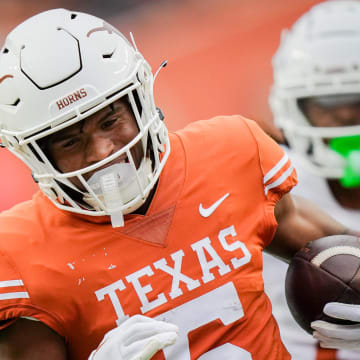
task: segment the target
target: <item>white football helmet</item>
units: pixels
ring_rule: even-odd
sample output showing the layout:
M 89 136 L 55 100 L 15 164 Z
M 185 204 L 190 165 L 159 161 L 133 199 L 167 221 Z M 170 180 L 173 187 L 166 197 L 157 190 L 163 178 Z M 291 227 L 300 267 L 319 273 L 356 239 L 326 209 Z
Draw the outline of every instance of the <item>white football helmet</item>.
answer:
M 156 182 L 169 155 L 170 148 L 168 136 L 161 114 L 154 104 L 153 91 L 154 78 L 150 66 L 139 52 L 133 41 L 133 47 L 120 32 L 103 20 L 87 14 L 60 9 L 55 9 L 38 14 L 16 27 L 7 37 L 0 55 L 0 136 L 3 144 L 30 167 L 41 190 L 59 208 L 73 212 L 96 216 L 111 215 L 113 226 L 122 226 L 123 214 L 130 213 L 142 205 Z M 84 119 L 123 96 L 128 98 L 140 132 L 129 144 L 100 162 L 70 173 L 61 173 L 53 165 L 39 145 L 39 140 Z M 129 159 L 123 180 L 121 169 L 99 174 L 94 184 L 89 184 L 84 175 L 104 166 L 125 154 Z M 144 158 L 137 169 L 130 150 L 138 141 L 142 142 Z M 78 178 L 86 190 L 80 190 L 69 180 L 73 177 Z
M 317 175 L 329 178 L 341 178 L 344 172 L 345 162 L 344 158 L 325 144 L 324 139 L 355 135 L 360 135 L 360 126 L 326 127 L 315 127 L 311 125 L 298 106 L 298 99 L 317 96 L 332 95 L 339 95 L 346 99 L 360 93 L 360 0 L 333 0 L 318 4 L 298 19 L 289 31 L 285 30 L 282 35 L 280 45 L 273 58 L 274 82 L 270 94 L 269 101 L 274 117 L 275 125 L 282 129 L 290 147 L 300 154 L 304 164 Z

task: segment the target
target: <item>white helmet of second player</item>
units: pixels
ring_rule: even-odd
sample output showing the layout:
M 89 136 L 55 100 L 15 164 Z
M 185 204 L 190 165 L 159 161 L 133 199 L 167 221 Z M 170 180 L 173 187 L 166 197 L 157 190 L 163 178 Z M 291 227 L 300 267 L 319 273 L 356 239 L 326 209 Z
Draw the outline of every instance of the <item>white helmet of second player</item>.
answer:
M 138 51 L 122 34 L 102 19 L 86 14 L 60 9 L 55 9 L 38 14 L 16 27 L 8 36 L 0 54 L 0 136 L 3 144 L 30 167 L 41 189 L 57 207 L 69 211 L 90 215 L 111 215 L 114 226 L 122 225 L 122 215 L 134 211 L 143 203 L 156 182 L 169 154 L 170 147 L 166 128 L 154 103 L 153 94 L 153 84 L 154 78 L 149 65 Z M 123 96 L 128 98 L 140 132 L 129 144 L 100 162 L 70 173 L 61 173 L 53 165 L 39 145 L 39 140 L 53 133 L 84 119 Z M 85 180 L 84 174 L 104 167 L 118 157 L 124 157 L 125 153 L 129 162 L 126 178 L 126 184 L 116 184 L 109 190 L 109 194 L 101 194 Z M 141 140 L 144 151 L 144 158 L 137 169 L 129 149 Z M 78 189 L 70 180 L 75 176 L 83 185 L 86 191 Z
M 273 59 L 274 81 L 271 91 L 269 101 L 274 117 L 275 124 L 282 129 L 289 144 L 296 152 L 301 154 L 305 165 L 316 174 L 328 178 L 339 178 L 343 175 L 344 159 L 325 144 L 324 139 L 360 134 L 360 126 L 326 127 L 312 127 L 297 104 L 299 99 L 317 96 L 330 95 L 360 94 L 360 1 L 354 0 L 334 0 L 321 3 L 315 6 L 296 21 L 292 28 L 282 34 L 280 45 Z

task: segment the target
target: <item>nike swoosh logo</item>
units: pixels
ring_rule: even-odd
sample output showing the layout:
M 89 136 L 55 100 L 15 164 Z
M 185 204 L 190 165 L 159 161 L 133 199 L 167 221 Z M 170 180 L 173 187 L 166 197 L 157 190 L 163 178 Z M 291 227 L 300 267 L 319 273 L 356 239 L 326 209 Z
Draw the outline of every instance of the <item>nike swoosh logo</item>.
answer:
M 230 194 L 228 193 L 226 194 L 214 203 L 209 207 L 208 208 L 204 208 L 202 204 L 200 202 L 199 208 L 199 212 L 201 216 L 206 218 L 207 217 L 211 216 L 213 213 L 221 204 Z

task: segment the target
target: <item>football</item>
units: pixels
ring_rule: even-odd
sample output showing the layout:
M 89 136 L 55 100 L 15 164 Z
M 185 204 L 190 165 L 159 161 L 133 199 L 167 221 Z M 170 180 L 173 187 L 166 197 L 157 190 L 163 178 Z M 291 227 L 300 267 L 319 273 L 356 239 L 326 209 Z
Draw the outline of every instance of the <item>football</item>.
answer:
M 360 304 L 360 238 L 348 235 L 338 235 L 325 237 L 309 243 L 294 255 L 288 268 L 285 283 L 285 290 L 288 306 L 294 318 L 302 328 L 311 334 L 313 330 L 310 325 L 312 321 L 318 320 L 322 320 L 338 324 L 350 324 L 354 322 L 330 318 L 323 313 L 323 308 L 326 303 L 331 302 L 339 302 L 353 304 Z

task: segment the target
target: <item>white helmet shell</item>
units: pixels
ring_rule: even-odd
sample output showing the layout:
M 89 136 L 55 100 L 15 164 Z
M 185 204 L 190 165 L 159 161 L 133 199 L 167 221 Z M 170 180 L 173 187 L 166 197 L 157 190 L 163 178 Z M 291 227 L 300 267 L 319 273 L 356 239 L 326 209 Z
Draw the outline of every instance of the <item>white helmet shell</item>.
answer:
M 321 176 L 331 178 L 340 178 L 343 173 L 344 161 L 340 155 L 331 150 L 324 143 L 322 139 L 360 134 L 360 126 L 353 126 L 330 128 L 312 127 L 298 106 L 298 99 L 322 95 L 351 94 L 360 93 L 360 1 L 354 0 L 334 0 L 321 3 L 315 6 L 297 20 L 290 30 L 285 30 L 282 35 L 280 45 L 273 58 L 274 82 L 270 94 L 269 101 L 274 117 L 275 124 L 282 129 L 289 144 L 295 151 L 301 154 L 305 164 L 315 173 Z
M 170 151 L 166 127 L 160 117 L 153 98 L 153 77 L 150 66 L 136 48 L 116 29 L 101 19 L 87 14 L 60 9 L 55 9 L 38 14 L 19 25 L 8 35 L 0 55 L 0 134 L 3 144 L 29 166 L 38 182 L 41 190 L 59 207 L 66 210 L 89 215 L 110 215 L 114 212 L 127 213 L 133 211 L 143 203 L 158 178 Z M 138 124 L 139 134 L 125 147 L 90 169 L 92 171 L 126 153 L 133 168 L 136 187 L 132 184 L 130 193 L 123 194 L 124 203 L 115 209 L 108 207 L 100 197 L 96 195 L 86 183 L 83 176 L 89 169 L 85 168 L 68 174 L 60 173 L 52 164 L 38 145 L 37 140 L 82 120 L 125 95 L 128 99 Z M 129 149 L 138 141 L 142 141 L 145 157 L 140 168 L 136 169 Z M 87 189 L 85 193 L 76 188 L 68 178 L 76 176 Z M 88 206 L 81 201 L 85 198 L 90 200 Z M 152 166 L 148 166 L 149 158 L 152 162 Z

